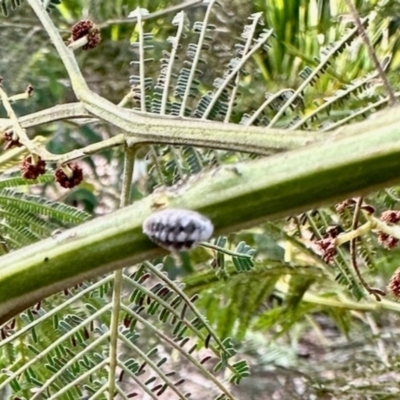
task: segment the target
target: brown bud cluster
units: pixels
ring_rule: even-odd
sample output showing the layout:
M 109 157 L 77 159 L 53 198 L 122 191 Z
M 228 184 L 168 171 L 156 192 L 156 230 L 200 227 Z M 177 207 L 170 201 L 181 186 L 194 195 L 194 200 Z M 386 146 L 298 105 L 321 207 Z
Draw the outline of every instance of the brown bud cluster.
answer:
M 8 131 L 10 132 L 5 132 L 3 137 L 5 141 L 4 151 L 10 149 L 14 147 L 21 147 L 22 145 L 19 141 L 18 137 L 15 141 L 13 138 L 13 131 Z
M 335 239 L 331 237 L 327 237 L 327 238 L 322 239 L 315 242 L 318 248 L 322 258 L 324 262 L 329 263 L 333 262 L 335 255 L 336 257 L 337 249 L 335 243 Z
M 35 179 L 40 175 L 44 174 L 46 171 L 46 163 L 41 158 L 37 156 L 37 160 L 34 164 L 32 155 L 29 155 L 25 157 L 25 158 L 22 162 L 20 169 L 21 171 L 22 177 L 26 179 Z
M 379 233 L 378 231 L 378 235 L 377 239 L 379 244 L 386 248 L 390 250 L 397 246 L 397 245 L 399 241 L 398 239 L 390 235 L 380 231 Z
M 340 234 L 342 230 L 340 226 L 336 225 L 331 225 L 333 226 L 328 226 L 326 229 L 326 233 L 327 237 L 331 238 L 335 238 Z
M 344 212 L 345 209 L 353 207 L 356 203 L 357 202 L 353 199 L 347 199 L 339 203 L 335 206 L 336 211 L 340 214 Z
M 388 249 L 393 249 L 399 243 L 399 239 L 396 238 L 388 234 L 378 230 L 378 235 L 377 239 L 379 243 L 384 247 Z M 400 210 L 388 210 L 381 213 L 380 220 L 386 223 L 391 224 L 397 224 L 400 220 Z
M 81 47 L 84 50 L 95 48 L 99 43 L 101 38 L 100 30 L 96 24 L 90 20 L 81 20 L 75 24 L 72 28 L 71 32 L 71 36 L 68 42 L 71 43 L 87 35 L 88 43 Z
M 336 225 L 327 227 L 326 232 L 326 237 L 322 239 L 315 242 L 319 251 L 324 262 L 329 263 L 333 262 L 335 255 L 336 257 L 337 250 L 335 242 L 335 238 L 339 235 L 341 228 Z
M 62 187 L 70 189 L 78 185 L 82 182 L 83 178 L 83 172 L 81 167 L 76 163 L 69 163 L 65 168 L 69 169 L 71 173 L 67 175 L 67 173 L 60 167 L 55 170 L 55 179 Z
M 387 286 L 388 291 L 394 296 L 397 298 L 400 298 L 400 267 L 396 269 L 396 270 L 392 276 Z
M 32 96 L 33 91 L 34 89 L 32 85 L 30 84 L 27 86 L 26 93 L 28 96 L 28 97 Z
M 398 210 L 387 210 L 382 213 L 380 219 L 381 221 L 391 223 L 396 223 L 400 221 L 400 211 Z

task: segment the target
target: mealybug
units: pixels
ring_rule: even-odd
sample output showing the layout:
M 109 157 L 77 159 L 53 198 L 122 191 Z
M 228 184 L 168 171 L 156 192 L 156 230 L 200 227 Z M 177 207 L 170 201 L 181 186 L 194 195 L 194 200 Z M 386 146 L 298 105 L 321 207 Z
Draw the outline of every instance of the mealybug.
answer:
M 160 246 L 172 251 L 188 250 L 194 248 L 201 242 L 209 239 L 213 232 L 214 227 L 209 219 L 198 213 L 190 210 L 180 209 L 164 209 L 149 216 L 143 223 L 143 232 L 154 242 Z

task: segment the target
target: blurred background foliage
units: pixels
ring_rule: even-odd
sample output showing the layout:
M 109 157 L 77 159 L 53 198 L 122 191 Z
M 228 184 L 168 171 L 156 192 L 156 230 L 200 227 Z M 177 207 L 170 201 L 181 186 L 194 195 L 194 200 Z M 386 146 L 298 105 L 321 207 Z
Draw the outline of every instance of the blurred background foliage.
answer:
M 345 231 L 350 228 L 351 210 L 340 213 L 332 207 L 268 224 L 224 238 L 217 238 L 216 242 L 231 248 L 254 252 L 254 266 L 242 265 L 240 261 L 201 248 L 176 260 L 173 256 L 162 260 L 171 277 L 183 279 L 187 293 L 200 295 L 197 304 L 222 338 L 231 336 L 250 364 L 252 374 L 233 390 L 239 399 L 355 399 L 397 399 L 400 395 L 400 357 L 397 344 L 400 336 L 399 306 L 394 300 L 378 303 L 366 296 L 355 279 L 343 280 L 349 265 L 349 251 L 345 246 L 331 266 L 323 262 L 311 244 L 314 239 L 324 237 L 329 226 L 334 225 Z M 275 36 L 268 41 L 268 49 L 259 50 L 246 65 L 246 73 L 241 79 L 231 121 L 243 123 L 265 100 L 265 94 L 297 89 L 304 81 L 300 74 L 307 65 L 312 70 L 318 66 L 321 50 L 343 37 L 352 18 L 344 0 L 220 0 L 209 21 L 216 26 L 207 51 L 203 52 L 205 63 L 198 88 L 198 98 L 213 89 L 214 79 L 223 76 L 235 52 L 248 17 L 261 11 L 264 26 L 257 26 L 255 36 L 264 28 L 273 29 Z M 89 52 L 77 51 L 77 59 L 90 88 L 117 104 L 131 91 L 130 76 L 138 72 L 130 62 L 138 58 L 130 43 L 137 41 L 139 33 L 135 22 L 126 16 L 138 6 L 154 13 L 182 3 L 178 1 L 94 0 L 65 0 L 51 12 L 53 19 L 65 39 L 69 37 L 70 27 L 80 19 L 91 18 L 101 27 L 102 45 Z M 9 1 L 1 1 L 9 16 L 0 18 L 0 73 L 9 94 L 22 92 L 30 82 L 34 87 L 34 95 L 29 101 L 16 103 L 16 112 L 21 115 L 75 100 L 63 66 L 37 19 L 24 2 L 15 11 Z M 338 100 L 329 111 L 318 112 L 318 118 L 301 125 L 304 130 L 328 126 L 386 97 L 378 77 L 371 78 L 359 89 L 340 99 L 340 93 L 375 71 L 363 41 L 358 38 L 342 52 L 337 54 L 316 80 L 303 91 L 300 105 L 286 112 L 278 125 L 289 128 L 336 95 Z M 62 190 L 49 183 L 33 188 L 34 193 L 79 207 L 97 216 L 117 208 L 121 181 L 122 151 L 116 148 L 85 160 L 85 181 L 80 187 L 70 191 Z M 360 17 L 369 17 L 367 31 L 379 60 L 388 57 L 387 75 L 395 92 L 399 89 L 398 71 L 400 67 L 399 36 L 400 4 L 398 0 L 355 0 Z M 133 198 L 140 198 L 162 183 L 173 183 L 178 178 L 197 172 L 190 161 L 171 149 L 157 148 L 155 152 L 160 164 L 155 173 L 141 157 L 137 162 Z M 49 139 L 48 148 L 56 153 L 69 151 L 116 134 L 115 128 L 103 124 L 81 125 L 73 123 L 57 122 L 29 130 L 30 137 L 41 135 Z M 365 277 L 374 286 L 384 288 L 393 272 L 399 265 L 400 251 L 383 249 L 371 232 L 359 244 L 359 262 Z M 153 35 L 151 55 L 154 59 L 146 68 L 146 76 L 156 81 L 159 74 L 162 51 L 170 48 L 167 38 L 177 32 L 171 21 L 177 12 L 162 14 L 143 23 L 145 32 Z M 372 195 L 365 200 L 379 211 L 400 208 L 399 188 L 394 187 Z M 198 153 L 193 150 L 191 156 L 200 154 L 204 165 L 211 165 L 242 159 L 239 155 Z M 198 4 L 185 10 L 191 26 L 204 18 L 205 4 Z M 201 393 L 206 386 L 191 370 L 195 400 L 209 399 Z M 257 123 L 266 126 L 282 104 L 276 104 L 265 111 Z M 358 121 L 387 104 L 380 103 L 354 118 Z M 190 43 L 196 35 L 190 28 L 183 43 Z M 182 65 L 184 57 L 180 56 L 175 65 Z M 153 87 L 145 93 L 153 97 Z M 214 118 L 224 120 L 222 113 Z M 196 102 L 190 104 L 193 113 Z

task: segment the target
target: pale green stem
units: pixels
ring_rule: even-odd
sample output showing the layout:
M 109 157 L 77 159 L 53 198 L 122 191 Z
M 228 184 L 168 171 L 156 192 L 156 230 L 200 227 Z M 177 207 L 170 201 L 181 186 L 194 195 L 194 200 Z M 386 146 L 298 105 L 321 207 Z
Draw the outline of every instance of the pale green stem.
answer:
M 196 71 L 202 48 L 205 37 L 207 31 L 207 27 L 211 12 L 213 6 L 216 0 L 208 0 L 206 4 L 207 4 L 207 9 L 204 17 L 202 23 L 202 28 L 197 44 L 197 48 L 194 57 L 192 61 L 190 73 L 187 82 L 184 95 L 182 101 L 179 116 L 184 117 L 185 116 L 186 104 L 190 94 L 192 84 L 195 77 Z
M 71 50 L 76 50 L 84 46 L 88 43 L 88 37 L 87 35 L 85 36 L 80 38 L 70 43 L 67 47 Z
M 108 382 L 109 386 L 108 391 L 110 400 L 114 399 L 115 393 L 116 370 L 118 359 L 118 338 L 119 316 L 121 304 L 121 300 L 123 277 L 122 269 L 119 269 L 114 272 L 114 281 L 112 299 L 112 313 L 110 327 L 110 362 L 108 378 Z M 123 178 L 120 204 L 120 208 L 126 207 L 130 202 L 131 187 L 134 161 L 134 152 L 127 148 L 125 152 Z
M 195 146 L 233 151 L 248 152 L 263 155 L 269 155 L 274 151 L 296 148 L 320 140 L 321 136 L 314 132 L 278 130 L 280 129 L 269 130 L 263 127 L 244 126 L 235 124 L 226 124 L 219 122 L 188 120 L 184 118 L 166 118 L 157 114 L 144 114 L 137 111 L 132 118 L 132 111 L 121 108 L 93 92 L 89 89 L 80 71 L 73 53 L 65 45 L 48 14 L 38 0 L 27 0 L 33 9 L 50 37 L 69 75 L 74 92 L 77 97 L 91 114 L 110 123 L 132 135 L 130 145 L 140 144 L 167 144 Z
M 383 232 L 400 240 L 400 226 L 396 225 L 389 225 L 377 218 L 373 216 L 366 213 L 364 213 L 365 216 L 371 224 L 373 229 Z
M 205 3 L 204 0 L 188 0 L 186 1 L 169 7 L 164 9 L 161 9 L 152 13 L 142 16 L 142 20 L 157 19 L 171 13 L 175 14 L 182 10 L 196 7 L 201 6 Z M 125 24 L 130 21 L 135 22 L 136 18 L 132 17 L 133 18 L 118 20 L 109 20 L 105 22 L 105 26 L 109 26 L 111 24 L 121 23 Z
M 365 235 L 370 232 L 373 227 L 373 224 L 369 221 L 367 222 L 356 229 L 345 233 L 340 234 L 334 241 L 335 245 L 339 246 L 352 240 L 360 236 L 361 236 Z
M 26 134 L 26 130 L 22 128 L 16 115 L 12 107 L 11 108 L 11 103 L 9 98 L 7 94 L 0 85 L 0 98 L 6 111 L 8 116 L 12 123 L 13 133 L 13 139 L 18 138 L 20 143 L 25 145 L 30 142 Z M 32 153 L 32 158 L 34 155 Z
M 94 400 L 96 399 L 106 391 L 108 387 L 108 384 L 106 383 L 95 392 L 88 400 Z
M 367 302 L 357 302 L 350 300 L 346 297 L 341 295 L 339 299 L 332 297 L 328 297 L 316 295 L 309 292 L 306 292 L 302 298 L 302 301 L 323 306 L 345 309 L 364 312 L 372 311 L 376 311 L 384 309 L 393 311 L 400 312 L 400 303 L 390 301 L 382 299 L 381 301 Z M 279 296 L 279 292 L 284 296 L 289 295 L 289 287 L 285 282 L 278 281 L 275 287 Z M 369 298 L 373 298 L 370 295 Z
M 377 218 L 365 212 L 364 215 L 368 221 L 356 229 L 339 235 L 334 242 L 337 247 L 356 238 L 368 234 L 371 230 L 375 230 L 383 232 L 400 240 L 400 226 L 396 225 L 389 225 Z
M 180 11 L 175 18 L 179 16 L 178 29 L 175 37 L 173 40 L 171 52 L 166 73 L 165 74 L 165 80 L 162 98 L 161 105 L 160 114 L 163 115 L 167 112 L 166 111 L 168 100 L 170 84 L 173 71 L 173 68 L 175 64 L 176 55 L 179 47 L 178 45 L 183 33 L 184 28 L 185 24 L 185 11 Z
M 230 249 L 225 248 L 206 242 L 202 242 L 199 244 L 203 247 L 211 249 L 225 254 L 229 255 L 233 257 L 250 258 L 251 260 L 252 256 L 251 255 L 242 253 L 238 253 L 234 251 L 228 250 Z

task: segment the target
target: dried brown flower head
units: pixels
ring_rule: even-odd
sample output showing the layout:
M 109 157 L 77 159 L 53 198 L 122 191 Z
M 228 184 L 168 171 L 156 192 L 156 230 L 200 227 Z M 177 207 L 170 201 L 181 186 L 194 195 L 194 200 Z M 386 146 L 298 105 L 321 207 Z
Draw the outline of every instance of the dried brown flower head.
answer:
M 377 239 L 379 244 L 383 246 L 388 249 L 392 249 L 398 245 L 399 239 L 396 238 L 390 235 L 380 231 L 378 233 L 378 237 Z
M 387 210 L 382 213 L 380 218 L 381 220 L 381 221 L 389 223 L 396 223 L 400 221 L 400 211 L 398 210 Z
M 335 238 L 340 234 L 342 230 L 340 226 L 336 225 L 331 225 L 333 226 L 328 226 L 326 229 L 326 235 L 330 238 Z
M 36 159 L 34 163 L 32 154 L 25 157 L 25 158 L 22 162 L 20 169 L 21 171 L 22 177 L 26 179 L 35 179 L 40 175 L 44 174 L 46 171 L 46 163 L 38 156 L 35 157 Z
M 81 20 L 75 24 L 72 28 L 71 32 L 71 36 L 68 43 L 71 43 L 87 35 L 88 43 L 81 47 L 83 50 L 87 50 L 96 47 L 99 43 L 101 39 L 100 29 L 93 21 L 89 20 Z
M 392 276 L 387 286 L 388 291 L 397 298 L 400 298 L 400 267 L 396 269 L 396 270 Z
M 72 188 L 78 185 L 82 182 L 83 178 L 83 172 L 81 167 L 76 163 L 70 163 L 63 167 L 58 167 L 55 171 L 55 179 L 62 187 L 67 188 Z
M 319 240 L 318 240 L 314 243 L 317 245 L 322 257 L 323 261 L 327 263 L 331 263 L 336 255 L 337 251 L 337 250 L 334 237 L 330 237 Z
M 336 204 L 335 208 L 336 210 L 339 214 L 343 213 L 345 209 L 353 207 L 356 203 L 356 200 L 352 199 L 347 199 L 343 201 L 340 203 Z
M 7 150 L 14 147 L 21 147 L 22 145 L 19 141 L 19 139 L 13 139 L 14 133 L 13 135 L 13 131 L 8 131 L 10 132 L 5 132 L 3 138 L 4 136 L 5 143 L 4 150 Z

